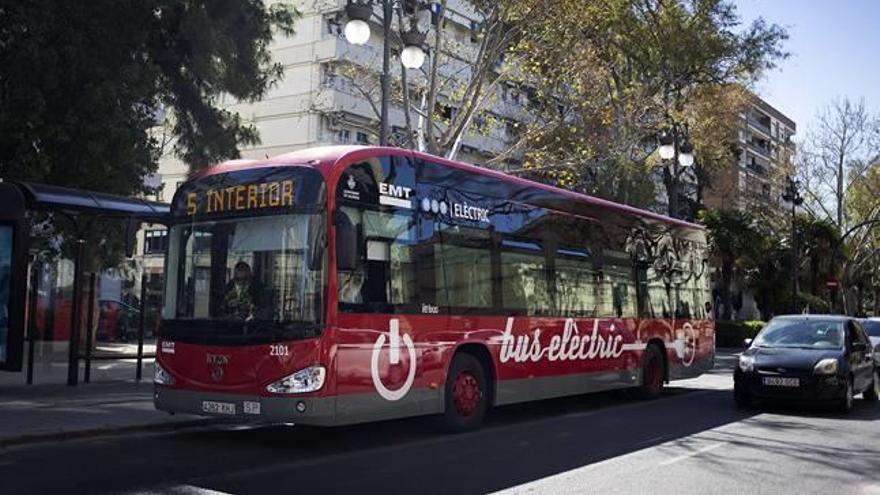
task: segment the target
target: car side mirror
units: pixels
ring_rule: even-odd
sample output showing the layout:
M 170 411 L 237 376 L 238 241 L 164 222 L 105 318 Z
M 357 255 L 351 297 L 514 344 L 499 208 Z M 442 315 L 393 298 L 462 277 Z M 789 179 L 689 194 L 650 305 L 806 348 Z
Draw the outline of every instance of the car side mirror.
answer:
M 333 216 L 333 222 L 335 226 L 336 258 L 337 269 L 343 271 L 354 271 L 357 267 L 357 253 L 358 241 L 357 228 L 345 213 L 336 209 Z
M 743 340 L 743 347 L 746 348 L 750 347 L 753 341 L 753 339 L 749 338 L 747 338 Z

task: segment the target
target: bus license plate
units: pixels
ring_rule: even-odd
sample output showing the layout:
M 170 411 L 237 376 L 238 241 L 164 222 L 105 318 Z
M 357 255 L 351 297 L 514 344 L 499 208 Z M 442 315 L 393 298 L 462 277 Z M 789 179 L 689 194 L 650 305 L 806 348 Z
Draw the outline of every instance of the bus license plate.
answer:
M 206 413 L 216 414 L 235 415 L 235 404 L 231 403 L 220 402 L 212 401 L 202 401 L 202 411 Z
M 243 401 L 243 410 L 244 414 L 259 415 L 261 414 L 261 403 L 254 401 Z
M 799 387 L 799 378 L 775 377 L 763 377 L 763 384 L 768 386 L 789 387 Z

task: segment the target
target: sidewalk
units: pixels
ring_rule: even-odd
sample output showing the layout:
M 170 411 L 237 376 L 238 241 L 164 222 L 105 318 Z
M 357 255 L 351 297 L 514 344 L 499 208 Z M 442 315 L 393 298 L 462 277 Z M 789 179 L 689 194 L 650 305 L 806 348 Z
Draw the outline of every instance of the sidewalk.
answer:
M 81 385 L 75 388 L 62 385 L 0 386 L 0 448 L 27 443 L 126 432 L 168 430 L 212 424 L 219 420 L 179 414 L 173 416 L 154 409 L 152 399 L 152 381 L 148 380 L 139 384 L 133 382 L 110 382 Z

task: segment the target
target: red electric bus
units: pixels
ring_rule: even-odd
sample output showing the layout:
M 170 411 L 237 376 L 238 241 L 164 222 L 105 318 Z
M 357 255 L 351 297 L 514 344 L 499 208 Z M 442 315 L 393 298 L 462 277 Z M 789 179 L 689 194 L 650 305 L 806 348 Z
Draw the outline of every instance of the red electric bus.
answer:
M 155 405 L 159 410 L 319 425 L 334 425 L 438 413 L 452 430 L 478 426 L 491 406 L 620 388 L 633 388 L 646 398 L 658 397 L 668 380 L 694 377 L 714 365 L 714 327 L 709 317 L 708 265 L 704 231 L 700 226 L 470 165 L 396 148 L 336 146 L 303 150 L 263 161 L 231 161 L 197 173 L 174 194 L 166 269 L 166 288 L 155 375 Z

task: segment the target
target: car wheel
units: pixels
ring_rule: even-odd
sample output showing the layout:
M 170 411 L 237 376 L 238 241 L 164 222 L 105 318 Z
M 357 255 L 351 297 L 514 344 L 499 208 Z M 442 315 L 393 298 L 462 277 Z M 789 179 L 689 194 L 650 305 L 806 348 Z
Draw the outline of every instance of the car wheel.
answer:
M 867 390 L 863 392 L 863 399 L 870 402 L 877 402 L 880 397 L 880 373 L 876 369 L 873 374 L 873 378 L 871 386 Z
M 838 407 L 839 411 L 844 413 L 848 413 L 852 410 L 853 406 L 854 392 L 853 386 L 853 382 L 851 377 L 847 377 L 846 382 L 846 388 L 844 396 L 840 401 Z
M 480 361 L 470 354 L 458 353 L 453 358 L 447 377 L 445 389 L 445 405 L 442 426 L 449 432 L 460 432 L 474 429 L 482 423 L 489 408 L 489 392 L 485 369 Z
M 649 344 L 644 353 L 642 372 L 642 385 L 638 388 L 636 393 L 639 398 L 644 399 L 656 399 L 662 395 L 664 387 L 664 380 L 665 370 L 663 358 L 657 346 Z

